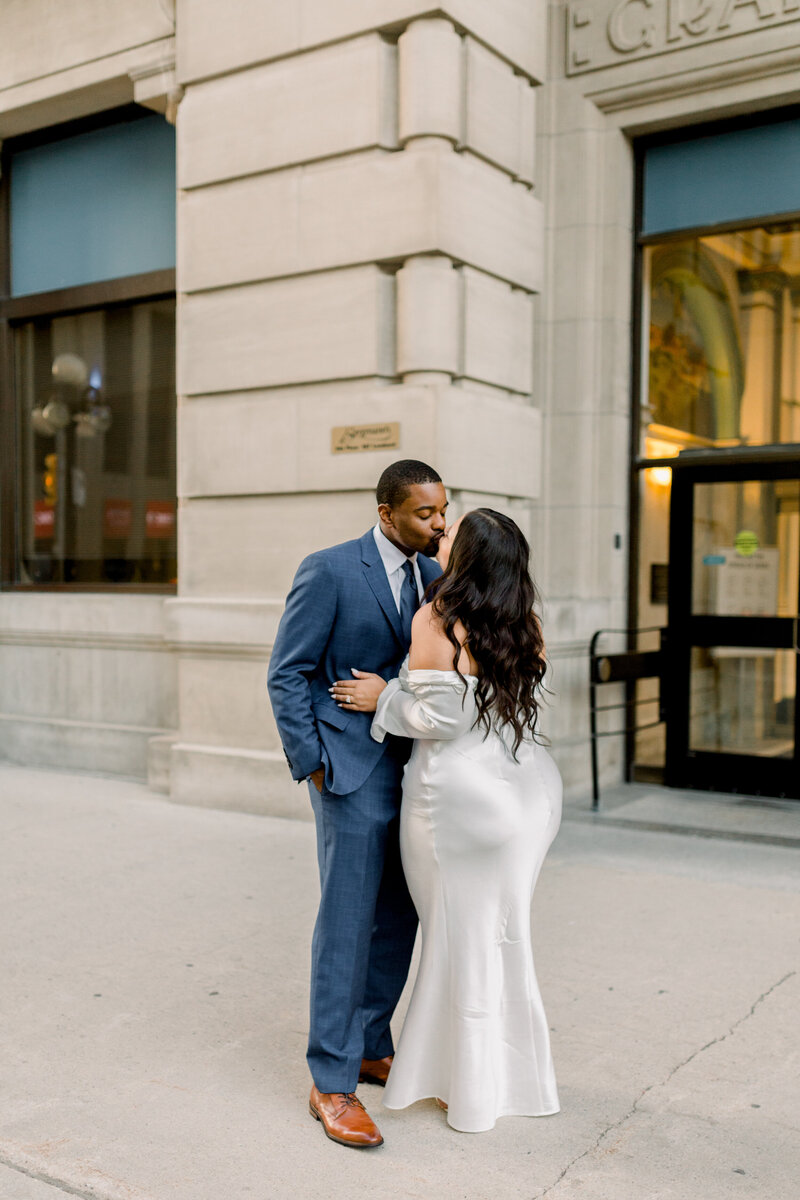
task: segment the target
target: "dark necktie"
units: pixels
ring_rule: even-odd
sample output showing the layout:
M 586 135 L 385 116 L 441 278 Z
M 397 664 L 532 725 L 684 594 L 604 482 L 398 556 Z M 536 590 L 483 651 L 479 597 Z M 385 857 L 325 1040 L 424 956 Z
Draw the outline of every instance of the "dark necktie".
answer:
M 411 636 L 411 626 L 413 617 L 419 606 L 419 597 L 412 562 L 408 559 L 403 565 L 404 578 L 402 583 L 400 595 L 400 618 L 405 644 L 410 646 Z

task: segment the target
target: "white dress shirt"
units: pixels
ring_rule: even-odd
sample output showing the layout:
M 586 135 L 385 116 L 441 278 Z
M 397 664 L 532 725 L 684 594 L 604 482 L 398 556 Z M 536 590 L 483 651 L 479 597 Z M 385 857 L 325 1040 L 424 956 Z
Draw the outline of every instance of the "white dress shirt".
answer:
M 399 614 L 401 591 L 405 576 L 404 565 L 407 561 L 411 561 L 419 599 L 422 600 L 424 589 L 417 560 L 416 552 L 409 558 L 390 541 L 382 531 L 378 521 L 373 531 L 375 541 L 385 569 L 396 606 Z

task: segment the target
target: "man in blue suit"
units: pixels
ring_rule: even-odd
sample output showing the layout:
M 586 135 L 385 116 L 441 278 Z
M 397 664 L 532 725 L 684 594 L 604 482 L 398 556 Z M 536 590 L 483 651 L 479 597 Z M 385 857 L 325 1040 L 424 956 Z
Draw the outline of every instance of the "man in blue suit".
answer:
M 381 1145 L 383 1137 L 355 1095 L 358 1081 L 385 1084 L 394 1051 L 389 1022 L 408 974 L 417 922 L 400 863 L 398 836 L 402 772 L 412 747 L 409 739 L 388 737 L 382 745 L 370 737 L 372 713 L 338 705 L 329 692 L 335 682 L 357 674 L 353 664 L 388 681 L 397 674 L 410 645 L 412 617 L 428 584 L 441 572 L 434 558 L 445 527 L 446 495 L 439 475 L 423 462 L 403 459 L 384 470 L 377 487 L 378 522 L 361 537 L 308 556 L 298 569 L 273 648 L 268 683 L 272 707 L 293 779 L 308 782 L 316 822 L 321 898 L 312 944 L 310 1027 L 307 1057 L 313 1080 L 309 1109 L 331 1139 L 356 1149 Z

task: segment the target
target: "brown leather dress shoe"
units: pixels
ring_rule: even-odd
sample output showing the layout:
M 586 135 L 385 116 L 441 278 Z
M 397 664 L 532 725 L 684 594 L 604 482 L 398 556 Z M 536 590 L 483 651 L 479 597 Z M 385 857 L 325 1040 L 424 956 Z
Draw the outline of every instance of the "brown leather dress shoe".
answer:
M 320 1093 L 316 1086 L 312 1086 L 309 1102 L 309 1111 L 313 1117 L 321 1122 L 328 1138 L 340 1144 L 355 1148 L 373 1148 L 383 1144 L 383 1139 L 377 1127 L 354 1093 Z
M 393 1054 L 378 1060 L 362 1060 L 359 1077 L 359 1082 L 366 1082 L 374 1084 L 385 1087 L 393 1060 Z

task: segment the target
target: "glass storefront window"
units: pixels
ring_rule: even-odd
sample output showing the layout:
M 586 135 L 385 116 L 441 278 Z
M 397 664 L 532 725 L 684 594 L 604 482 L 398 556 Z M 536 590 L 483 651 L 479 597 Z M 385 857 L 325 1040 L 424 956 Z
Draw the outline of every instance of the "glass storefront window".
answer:
M 792 758 L 794 751 L 795 688 L 795 655 L 793 651 L 717 646 L 706 648 L 694 648 L 692 652 L 690 694 L 690 749 L 697 751 Z
M 792 479 L 697 484 L 695 488 L 693 532 L 692 612 L 697 615 L 792 617 L 798 616 L 798 576 L 800 572 L 800 481 Z
M 65 586 L 173 589 L 176 579 L 175 215 L 175 129 L 161 116 L 133 104 L 5 140 L 0 167 L 0 342 L 0 445 L 2 449 L 0 575 L 3 586 Z
M 14 329 L 18 407 L 18 511 L 20 515 L 18 582 L 32 584 L 65 583 L 172 584 L 176 577 L 175 381 L 175 300 L 163 299 L 23 322 Z
M 637 142 L 638 334 L 634 412 L 632 515 L 634 522 L 632 596 L 636 627 L 664 630 L 676 657 L 665 702 L 656 680 L 636 682 L 637 721 L 664 714 L 666 723 L 636 735 L 633 766 L 645 779 L 666 768 L 667 778 L 717 786 L 700 761 L 707 754 L 771 757 L 786 762 L 792 757 L 796 655 L 784 648 L 798 619 L 800 568 L 800 491 L 793 462 L 800 439 L 800 193 L 796 166 L 800 124 L 796 110 L 775 109 L 766 113 L 646 137 Z M 788 776 L 767 768 L 766 786 L 785 791 Z
M 639 561 L 637 623 L 640 627 L 666 626 L 671 470 L 667 460 L 690 448 L 707 450 L 800 442 L 800 222 L 765 222 L 755 228 L 693 236 L 668 235 L 643 247 L 642 293 L 641 410 L 639 456 Z M 789 549 L 797 542 L 798 494 L 796 483 L 710 485 L 697 491 L 694 578 L 694 613 L 786 615 L 796 602 L 798 564 Z M 658 728 L 637 737 L 636 764 L 657 767 L 664 763 L 664 731 Z M 755 537 L 755 553 L 738 553 L 735 539 L 748 531 Z M 721 658 L 713 661 L 715 681 L 729 681 L 731 669 Z M 640 701 L 656 692 L 651 680 L 636 685 Z M 763 670 L 752 663 L 737 667 L 739 680 L 745 670 Z
M 53 139 L 11 153 L 10 206 L 11 296 L 23 296 L 174 267 L 176 258 L 175 201 L 175 129 L 159 115 L 134 106 L 112 123 L 62 136 L 56 128 Z
M 644 250 L 644 327 L 647 331 L 643 435 L 640 453 L 646 457 L 670 457 L 685 448 L 747 446 L 800 441 L 800 223 L 792 223 L 662 242 Z

